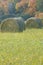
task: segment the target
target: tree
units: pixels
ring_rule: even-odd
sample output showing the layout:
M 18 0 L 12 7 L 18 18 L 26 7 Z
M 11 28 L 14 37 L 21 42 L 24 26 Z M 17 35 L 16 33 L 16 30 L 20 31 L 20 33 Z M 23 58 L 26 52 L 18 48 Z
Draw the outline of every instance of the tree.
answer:
M 41 12 L 43 12 L 43 0 L 37 0 L 36 2 L 37 6 L 37 10 Z

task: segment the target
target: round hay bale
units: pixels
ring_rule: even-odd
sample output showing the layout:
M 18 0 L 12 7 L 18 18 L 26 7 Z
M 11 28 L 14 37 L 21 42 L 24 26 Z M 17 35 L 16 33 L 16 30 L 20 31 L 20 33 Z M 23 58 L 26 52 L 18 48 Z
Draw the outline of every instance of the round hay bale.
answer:
M 40 28 L 40 26 L 41 20 L 34 17 L 29 18 L 26 22 L 26 28 Z
M 43 19 L 39 19 L 41 20 L 41 28 L 43 28 Z
M 19 30 L 19 25 L 18 25 L 16 20 L 12 18 L 7 18 L 9 19 L 4 19 L 6 20 L 2 21 L 1 26 L 1 32 L 18 32 Z
M 0 33 L 1 31 L 1 20 L 0 22 Z

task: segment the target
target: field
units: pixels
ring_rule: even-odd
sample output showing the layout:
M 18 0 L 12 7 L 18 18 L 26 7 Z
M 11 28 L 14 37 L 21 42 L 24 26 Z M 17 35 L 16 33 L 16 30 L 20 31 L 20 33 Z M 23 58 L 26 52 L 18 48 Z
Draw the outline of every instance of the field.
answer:
M 43 65 L 43 29 L 30 29 L 28 30 L 27 30 L 21 33 L 0 33 L 0 65 Z

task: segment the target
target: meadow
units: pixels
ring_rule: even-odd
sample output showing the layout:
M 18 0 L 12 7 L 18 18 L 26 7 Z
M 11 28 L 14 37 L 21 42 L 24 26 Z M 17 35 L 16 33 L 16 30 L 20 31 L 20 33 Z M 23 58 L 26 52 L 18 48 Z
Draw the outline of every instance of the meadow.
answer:
M 0 31 L 0 65 L 43 65 L 43 29 L 31 29 L 18 33 L 1 33 Z

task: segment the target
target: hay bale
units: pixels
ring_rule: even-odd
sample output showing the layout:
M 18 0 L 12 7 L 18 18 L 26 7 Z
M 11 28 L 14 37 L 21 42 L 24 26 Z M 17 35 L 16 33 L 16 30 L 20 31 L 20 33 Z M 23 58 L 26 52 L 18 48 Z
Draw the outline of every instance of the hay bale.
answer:
M 40 21 L 41 19 L 41 25 L 40 23 L 42 29 L 43 27 L 43 19 L 41 17 Z
M 40 27 L 41 20 L 34 17 L 29 18 L 26 22 L 26 28 L 40 28 L 41 26 Z
M 0 33 L 1 31 L 1 20 L 0 22 Z
M 18 32 L 19 30 L 19 26 L 16 21 L 16 20 L 12 18 L 7 18 L 9 19 L 4 19 L 6 20 L 2 21 L 1 26 L 1 31 L 4 32 Z

